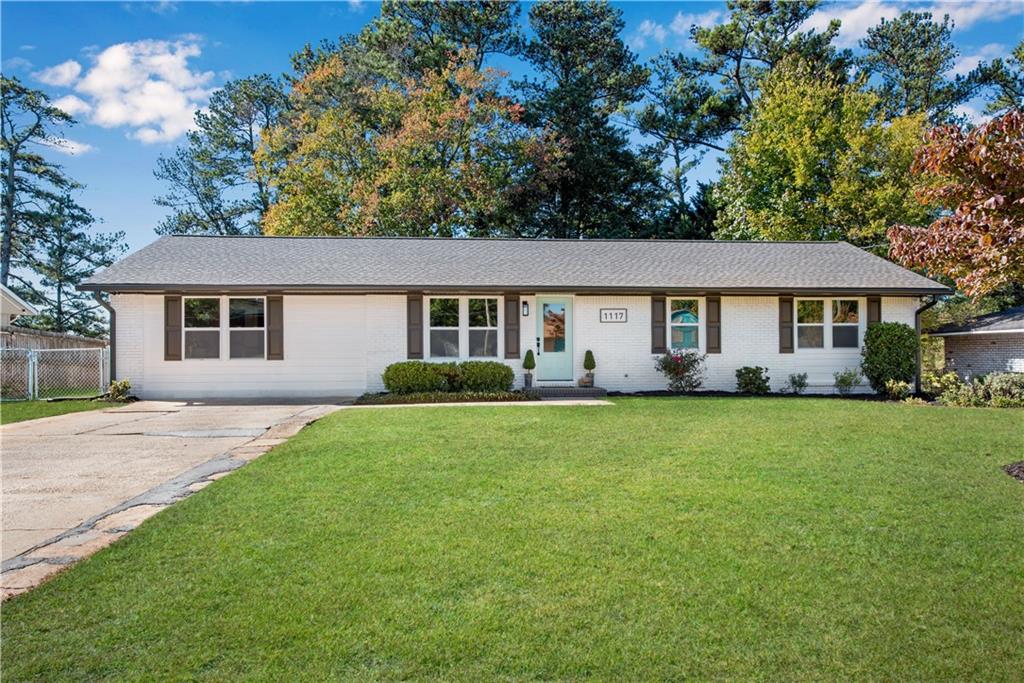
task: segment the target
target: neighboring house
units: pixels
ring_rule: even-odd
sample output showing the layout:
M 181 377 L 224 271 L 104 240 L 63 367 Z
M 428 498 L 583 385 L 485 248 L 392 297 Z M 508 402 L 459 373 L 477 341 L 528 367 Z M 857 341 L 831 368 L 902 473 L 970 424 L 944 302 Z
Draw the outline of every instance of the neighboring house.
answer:
M 498 360 L 512 367 L 521 386 L 523 356 L 528 348 L 536 352 L 538 386 L 572 385 L 583 373 L 583 357 L 588 348 L 595 354 L 597 384 L 613 391 L 663 390 L 667 383 L 655 369 L 655 358 L 671 347 L 707 353 L 705 389 L 735 390 L 735 369 L 751 364 L 768 368 L 773 389 L 782 389 L 790 373 L 807 372 L 812 390 L 832 391 L 834 372 L 859 366 L 865 329 L 873 321 L 898 321 L 914 327 L 922 297 L 949 294 L 947 288 L 846 243 L 362 238 L 234 237 L 166 236 L 92 277 L 82 288 L 110 293 L 115 326 L 113 359 L 117 378 L 129 378 L 139 396 L 176 398 L 351 395 L 383 389 L 381 375 L 388 364 L 407 359 L 446 361 L 473 358 Z
M 38 315 L 39 311 L 33 306 L 24 300 L 9 288 L 5 285 L 0 284 L 0 323 L 4 326 L 8 325 L 22 315 Z
M 998 312 L 979 316 L 961 325 L 950 324 L 936 330 L 930 335 L 943 338 L 946 368 L 957 372 L 964 380 L 993 372 L 1024 372 L 1024 305 Z

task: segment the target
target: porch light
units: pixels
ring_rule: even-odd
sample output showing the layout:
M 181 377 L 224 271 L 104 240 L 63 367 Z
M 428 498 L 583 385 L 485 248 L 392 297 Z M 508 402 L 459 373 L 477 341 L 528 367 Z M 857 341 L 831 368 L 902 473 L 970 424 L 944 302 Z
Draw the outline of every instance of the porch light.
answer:
M 522 316 L 524 317 L 528 317 L 529 315 L 529 304 L 525 299 L 522 303 Z

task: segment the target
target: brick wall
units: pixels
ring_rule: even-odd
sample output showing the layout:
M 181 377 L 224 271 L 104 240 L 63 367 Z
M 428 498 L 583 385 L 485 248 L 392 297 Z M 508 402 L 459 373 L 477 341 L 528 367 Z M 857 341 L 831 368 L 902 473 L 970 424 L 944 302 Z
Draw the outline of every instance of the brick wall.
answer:
M 1024 372 L 1024 333 L 1010 333 L 1008 334 L 975 334 L 944 337 L 944 350 L 946 368 L 955 371 L 964 379 L 993 372 Z

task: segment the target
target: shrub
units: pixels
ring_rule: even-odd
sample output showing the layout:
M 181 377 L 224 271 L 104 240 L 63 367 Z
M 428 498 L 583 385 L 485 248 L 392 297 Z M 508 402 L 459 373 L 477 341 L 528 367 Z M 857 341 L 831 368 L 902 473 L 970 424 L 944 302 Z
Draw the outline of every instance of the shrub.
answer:
M 788 376 L 787 387 L 790 392 L 794 394 L 801 394 L 806 390 L 808 383 L 808 377 L 807 373 L 795 373 Z
M 389 392 L 397 394 L 444 391 L 449 390 L 449 385 L 446 375 L 441 368 L 442 364 L 429 363 L 422 361 L 404 361 L 389 365 L 385 370 L 382 377 L 385 387 Z
M 592 372 L 596 368 L 596 364 L 594 356 L 591 350 L 588 349 L 585 354 L 583 365 L 584 369 L 588 372 Z
M 523 367 L 525 371 L 530 372 L 536 368 L 536 363 L 534 354 L 532 349 L 528 349 L 525 355 L 523 362 Z
M 511 390 L 514 380 L 514 372 L 510 367 L 502 363 L 494 361 L 468 361 L 460 364 L 459 369 L 461 384 L 461 391 L 470 392 L 507 392 Z
M 401 394 L 387 393 L 375 393 L 365 394 L 356 399 L 355 404 L 362 405 L 414 404 L 423 403 L 481 402 L 539 400 L 539 396 L 533 392 L 512 391 L 514 392 L 421 392 Z
M 936 399 L 948 391 L 957 389 L 961 386 L 961 381 L 958 375 L 954 372 L 948 372 L 943 374 L 923 373 L 921 382 L 922 392 Z
M 768 394 L 770 391 L 770 378 L 767 374 L 767 369 L 759 366 L 745 366 L 736 370 L 735 373 L 737 380 L 737 388 L 738 392 L 759 395 Z
M 907 382 L 899 380 L 888 380 L 885 385 L 885 395 L 892 400 L 904 400 L 910 396 L 912 389 L 911 385 Z
M 849 395 L 856 386 L 860 384 L 863 378 L 860 370 L 854 368 L 834 373 L 835 387 L 840 395 Z
M 117 381 L 112 381 L 106 393 L 105 398 L 112 401 L 123 402 L 128 402 L 130 398 L 131 385 L 129 379 L 125 379 Z
M 902 402 L 907 405 L 926 406 L 931 404 L 924 399 L 919 397 L 913 396 L 909 396 L 911 397 L 904 398 Z
M 684 352 L 670 352 L 658 358 L 656 362 L 656 369 L 667 377 L 669 390 L 682 392 L 695 390 L 700 387 L 703 381 L 705 356 L 694 351 L 686 351 Z
M 904 323 L 884 322 L 870 325 L 866 333 L 863 354 L 862 369 L 872 388 L 877 393 L 884 393 L 886 382 L 894 380 L 913 382 L 917 365 L 918 339 L 914 329 Z
M 943 405 L 963 407 L 975 407 L 1024 408 L 1024 373 L 994 373 L 983 377 L 977 378 L 972 382 L 960 384 L 953 388 L 948 389 L 938 398 Z

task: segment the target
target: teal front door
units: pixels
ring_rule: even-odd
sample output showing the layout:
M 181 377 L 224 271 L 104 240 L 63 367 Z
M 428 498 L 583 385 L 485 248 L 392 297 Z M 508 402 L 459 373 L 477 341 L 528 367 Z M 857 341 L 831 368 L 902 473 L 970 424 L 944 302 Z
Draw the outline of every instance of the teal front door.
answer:
M 573 381 L 572 336 L 572 299 L 567 297 L 537 297 L 537 336 L 538 340 L 537 369 L 538 381 Z

